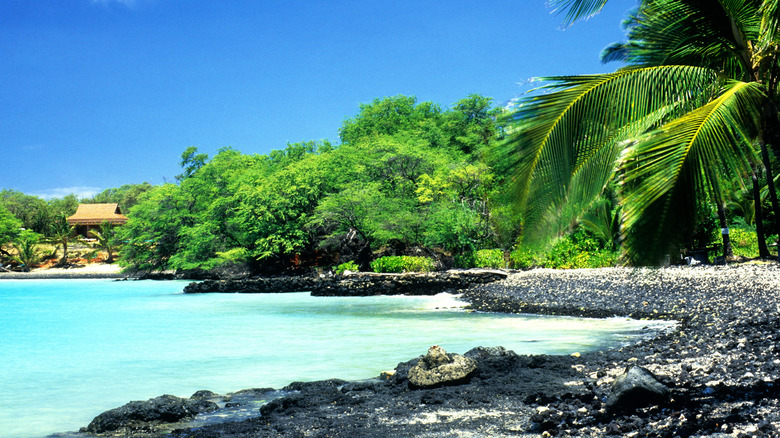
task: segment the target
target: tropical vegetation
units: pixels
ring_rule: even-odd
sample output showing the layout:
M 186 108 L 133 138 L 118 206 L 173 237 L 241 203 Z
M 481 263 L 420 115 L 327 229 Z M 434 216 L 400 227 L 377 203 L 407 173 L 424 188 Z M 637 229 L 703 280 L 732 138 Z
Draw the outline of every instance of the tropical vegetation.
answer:
M 32 231 L 25 230 L 19 234 L 18 240 L 13 243 L 13 247 L 15 251 L 15 255 L 11 256 L 13 260 L 20 264 L 23 271 L 28 272 L 39 263 L 42 257 L 38 249 L 38 243 L 40 239 L 40 235 Z
M 775 186 L 780 148 L 779 91 L 780 73 L 777 0 L 643 0 L 625 19 L 626 40 L 604 48 L 602 61 L 622 63 L 612 74 L 542 77 L 540 86 L 508 108 L 496 108 L 490 98 L 472 94 L 447 108 L 409 96 L 386 97 L 361 105 L 358 114 L 343 121 L 337 145 L 326 140 L 295 143 L 261 156 L 223 147 L 212 157 L 192 146 L 181 153 L 181 173 L 164 185 L 128 184 L 79 201 L 74 195 L 48 201 L 11 190 L 0 191 L 0 255 L 7 259 L 22 253 L 10 243 L 33 242 L 32 231 L 63 247 L 65 255 L 73 232 L 63 220 L 82 202 L 118 202 L 130 219 L 124 227 L 103 227 L 93 235 L 110 260 L 116 251 L 123 266 L 147 270 L 215 269 L 239 264 L 256 273 L 278 273 L 322 269 L 396 272 L 444 267 L 535 267 L 570 268 L 675 262 L 691 250 L 716 248 L 724 258 L 770 256 L 771 244 L 780 232 L 780 215 Z M 598 12 L 607 0 L 550 0 L 555 10 L 566 13 L 565 25 Z
M 620 60 L 628 65 L 610 74 L 546 77 L 540 93 L 522 100 L 511 117 L 513 126 L 505 146 L 505 154 L 515 154 L 515 189 L 524 219 L 524 242 L 533 243 L 571 231 L 571 227 L 582 222 L 583 212 L 592 214 L 612 186 L 618 190 L 603 222 L 619 223 L 620 237 L 628 259 L 636 263 L 657 263 L 667 254 L 677 251 L 715 209 L 724 235 L 725 256 L 730 256 L 725 208 L 727 191 L 754 185 L 754 206 L 759 243 L 764 242 L 763 219 L 772 219 L 772 232 L 778 234 L 780 216 L 773 181 L 773 164 L 770 147 L 780 148 L 780 124 L 778 120 L 778 83 L 780 76 L 777 1 L 731 0 L 642 0 L 626 21 L 628 41 L 610 46 L 601 54 L 604 61 Z M 600 11 L 606 0 L 559 0 L 552 2 L 568 12 L 569 21 Z M 765 216 L 757 180 L 764 177 L 771 204 L 770 214 Z M 764 245 L 760 255 L 769 256 Z

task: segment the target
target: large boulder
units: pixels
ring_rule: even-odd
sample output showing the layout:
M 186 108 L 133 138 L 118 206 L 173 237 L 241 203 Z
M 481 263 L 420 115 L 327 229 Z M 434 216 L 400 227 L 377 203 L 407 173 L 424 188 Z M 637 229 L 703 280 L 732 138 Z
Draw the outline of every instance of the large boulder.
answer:
M 467 381 L 477 368 L 477 364 L 474 360 L 458 354 L 449 354 L 441 347 L 437 346 L 433 346 L 429 348 L 427 355 L 421 358 L 408 372 L 408 378 L 409 382 L 413 387 L 428 388 L 461 383 Z
M 219 408 L 217 404 L 202 398 L 192 399 L 182 398 L 171 395 L 164 395 L 145 401 L 132 401 L 120 407 L 102 413 L 93 419 L 85 430 L 92 433 L 101 433 L 113 431 L 127 427 L 133 428 L 149 424 L 170 423 L 176 422 L 188 417 L 192 417 L 203 412 L 210 412 Z
M 645 368 L 638 366 L 631 366 L 626 372 L 617 378 L 614 382 L 611 389 L 611 393 L 606 403 L 606 407 L 611 411 L 631 411 L 643 407 L 661 404 L 667 401 L 670 395 L 669 388 L 665 385 L 651 372 Z

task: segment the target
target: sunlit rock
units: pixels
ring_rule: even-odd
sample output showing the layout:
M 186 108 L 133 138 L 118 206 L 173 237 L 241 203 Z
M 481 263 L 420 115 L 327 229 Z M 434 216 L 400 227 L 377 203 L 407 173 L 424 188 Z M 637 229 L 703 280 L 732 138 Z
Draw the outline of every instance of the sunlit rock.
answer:
M 418 387 L 428 388 L 457 383 L 467 380 L 477 367 L 477 363 L 473 360 L 458 354 L 449 354 L 441 347 L 437 346 L 433 346 L 429 348 L 427 355 L 420 359 L 417 364 L 410 369 L 408 375 L 408 379 L 411 385 Z

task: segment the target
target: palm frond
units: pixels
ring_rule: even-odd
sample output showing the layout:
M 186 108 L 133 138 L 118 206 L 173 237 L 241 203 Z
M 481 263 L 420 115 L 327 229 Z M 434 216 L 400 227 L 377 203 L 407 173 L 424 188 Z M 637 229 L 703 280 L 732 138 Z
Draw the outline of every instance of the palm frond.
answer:
M 760 30 L 760 48 L 765 49 L 770 46 L 780 44 L 780 0 L 763 0 L 760 12 L 761 19 Z
M 691 220 L 692 207 L 697 192 L 707 192 L 714 186 L 712 168 L 734 175 L 749 174 L 750 164 L 758 159 L 750 145 L 750 136 L 758 129 L 760 110 L 766 97 L 761 87 L 754 83 L 732 82 L 726 85 L 717 99 L 670 122 L 627 149 L 621 163 L 624 189 L 624 230 L 633 230 L 625 236 L 629 252 L 642 261 L 655 261 L 668 249 L 667 244 L 680 238 L 673 233 L 675 229 L 685 229 L 677 225 Z
M 715 2 L 708 0 L 649 0 L 642 3 L 637 14 L 636 25 L 630 27 L 628 33 L 628 43 L 624 44 L 625 60 L 634 65 L 692 65 L 711 68 L 721 72 L 732 78 L 742 78 L 749 73 L 750 68 L 747 53 L 748 41 L 755 38 L 758 21 L 757 7 L 752 0 L 722 0 Z
M 599 56 L 600 61 L 604 64 L 611 62 L 626 62 L 629 57 L 630 50 L 628 47 L 628 43 L 620 43 L 616 42 L 609 45 L 602 50 Z
M 633 42 L 617 42 L 609 45 L 602 50 L 600 54 L 600 59 L 603 64 L 615 61 L 624 62 L 628 61 L 629 57 L 632 52 L 631 46 Z M 640 25 L 639 12 L 639 8 L 635 7 L 628 12 L 627 16 L 621 23 L 621 27 L 627 34 L 631 33 L 634 28 Z
M 564 26 L 568 26 L 580 19 L 586 19 L 600 12 L 607 2 L 607 0 L 548 0 L 548 6 L 553 9 L 553 13 L 557 14 L 566 11 Z
M 514 115 L 517 128 L 509 134 L 506 144 L 518 154 L 514 189 L 524 215 L 526 238 L 547 237 L 551 230 L 544 230 L 542 226 L 555 222 L 555 217 L 562 217 L 564 209 L 584 209 L 603 188 L 611 177 L 619 153 L 625 146 L 622 140 L 633 137 L 650 128 L 659 125 L 660 121 L 689 111 L 686 102 L 699 99 L 717 80 L 717 74 L 707 69 L 681 66 L 662 66 L 621 70 L 611 74 L 546 78 L 554 82 L 544 88 L 551 93 L 532 97 L 525 100 Z

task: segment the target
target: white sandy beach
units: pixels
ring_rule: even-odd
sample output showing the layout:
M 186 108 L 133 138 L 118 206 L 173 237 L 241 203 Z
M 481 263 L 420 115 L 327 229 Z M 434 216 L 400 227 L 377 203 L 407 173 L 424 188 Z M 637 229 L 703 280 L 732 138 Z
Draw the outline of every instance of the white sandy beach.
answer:
M 58 278 L 117 278 L 124 277 L 121 273 L 122 267 L 116 264 L 95 263 L 86 265 L 84 267 L 66 268 L 42 268 L 34 269 L 30 272 L 0 272 L 0 279 L 27 279 Z

